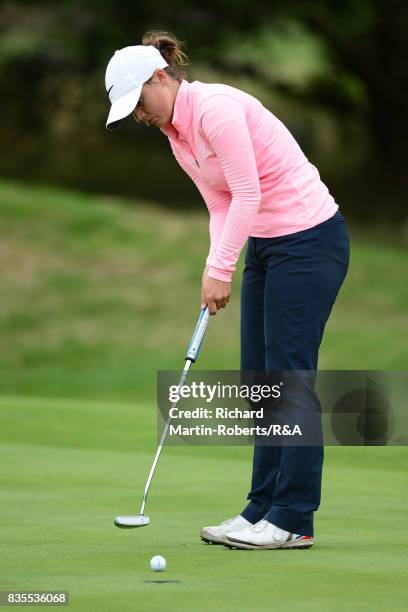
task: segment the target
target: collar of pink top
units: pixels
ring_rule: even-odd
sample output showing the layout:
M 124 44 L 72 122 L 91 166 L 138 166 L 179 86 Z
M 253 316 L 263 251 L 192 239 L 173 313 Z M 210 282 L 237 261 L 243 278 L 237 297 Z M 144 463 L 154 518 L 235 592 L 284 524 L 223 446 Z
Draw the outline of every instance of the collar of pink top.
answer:
M 170 125 L 159 129 L 170 138 L 177 140 L 186 140 L 191 122 L 191 113 L 190 109 L 191 97 L 188 81 L 183 79 L 178 90 L 175 101 L 172 120 Z

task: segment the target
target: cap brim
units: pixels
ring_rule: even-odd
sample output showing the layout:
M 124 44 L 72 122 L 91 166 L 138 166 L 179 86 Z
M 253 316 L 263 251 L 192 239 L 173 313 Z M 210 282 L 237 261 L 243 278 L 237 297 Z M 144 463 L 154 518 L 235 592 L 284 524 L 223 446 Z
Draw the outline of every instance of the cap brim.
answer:
M 127 94 L 119 98 L 113 102 L 110 110 L 106 124 L 106 128 L 109 130 L 113 130 L 117 128 L 123 119 L 130 115 L 135 108 L 140 96 L 143 85 L 137 87 Z

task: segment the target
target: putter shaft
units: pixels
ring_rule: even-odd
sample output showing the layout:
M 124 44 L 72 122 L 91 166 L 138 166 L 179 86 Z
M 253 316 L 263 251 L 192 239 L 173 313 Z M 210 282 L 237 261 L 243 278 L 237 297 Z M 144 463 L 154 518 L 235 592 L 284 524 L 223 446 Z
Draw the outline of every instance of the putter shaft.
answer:
M 169 416 L 162 434 L 158 448 L 145 486 L 143 499 L 140 512 L 140 515 L 144 515 L 144 511 L 146 503 L 148 493 L 151 481 L 153 477 L 155 470 L 157 464 L 166 438 L 170 423 L 171 417 Z M 178 385 L 179 388 L 184 385 L 189 370 L 192 362 L 190 359 L 187 359 Z M 178 401 L 172 403 L 172 409 L 176 407 L 178 403 Z
M 139 516 L 120 516 L 115 519 L 115 525 L 122 528 L 140 527 L 149 524 L 149 518 L 144 516 L 144 512 L 149 489 L 159 458 L 168 432 L 171 419 L 169 411 L 169 416 L 162 434 L 144 490 L 143 499 Z M 208 306 L 201 310 L 185 359 L 185 364 L 178 386 L 179 388 L 183 386 L 192 363 L 196 361 L 203 339 L 207 329 L 210 317 Z M 172 408 L 176 408 L 178 400 L 172 403 Z

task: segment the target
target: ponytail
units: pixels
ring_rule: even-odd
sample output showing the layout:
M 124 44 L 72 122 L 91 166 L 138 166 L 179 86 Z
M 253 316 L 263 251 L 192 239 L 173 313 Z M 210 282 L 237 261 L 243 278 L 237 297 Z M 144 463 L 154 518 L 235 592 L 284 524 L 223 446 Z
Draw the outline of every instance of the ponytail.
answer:
M 184 67 L 188 65 L 189 63 L 187 55 L 183 52 L 182 48 L 185 44 L 180 41 L 171 33 L 160 31 L 150 31 L 145 33 L 142 39 L 142 44 L 146 46 L 151 45 L 158 49 L 164 59 L 168 63 L 168 67 L 164 68 L 165 72 L 174 79 L 181 81 L 187 75 Z

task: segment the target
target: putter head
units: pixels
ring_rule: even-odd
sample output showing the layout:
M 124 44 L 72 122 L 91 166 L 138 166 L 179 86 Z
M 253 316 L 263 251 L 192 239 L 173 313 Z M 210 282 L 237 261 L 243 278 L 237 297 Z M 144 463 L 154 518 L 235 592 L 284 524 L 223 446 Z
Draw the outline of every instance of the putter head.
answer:
M 124 529 L 128 529 L 141 527 L 149 525 L 150 518 L 141 514 L 140 515 L 130 516 L 119 516 L 115 518 L 115 525 L 120 528 Z

